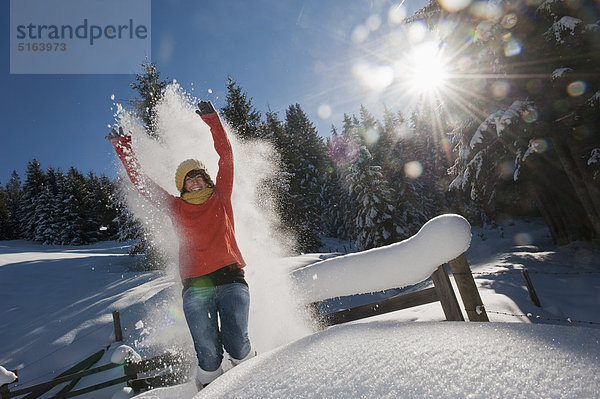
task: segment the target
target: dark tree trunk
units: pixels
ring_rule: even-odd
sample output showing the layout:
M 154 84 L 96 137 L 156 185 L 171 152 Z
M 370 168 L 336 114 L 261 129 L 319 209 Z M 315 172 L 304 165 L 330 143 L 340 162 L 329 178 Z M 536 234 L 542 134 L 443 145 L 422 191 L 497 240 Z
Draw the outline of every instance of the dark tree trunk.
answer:
M 597 212 L 584 182 L 585 180 L 578 172 L 574 159 L 564 144 L 553 138 L 552 142 L 557 155 L 565 173 L 582 208 L 588 221 L 591 226 L 595 236 L 600 238 L 600 218 Z
M 588 195 L 597 216 L 600 218 L 600 187 L 596 181 L 595 182 L 589 168 L 585 161 L 589 156 L 593 148 L 597 147 L 597 143 L 592 142 L 582 143 L 578 143 L 572 137 L 566 141 L 573 159 Z
M 533 173 L 526 183 L 533 192 L 536 204 L 549 229 L 554 242 L 558 245 L 564 245 L 576 240 L 588 240 L 594 237 L 594 231 L 578 197 L 575 193 L 571 183 L 566 174 L 560 169 L 560 165 L 554 165 L 553 170 L 548 170 L 550 164 L 547 160 L 532 158 L 528 162 L 528 167 L 539 172 Z

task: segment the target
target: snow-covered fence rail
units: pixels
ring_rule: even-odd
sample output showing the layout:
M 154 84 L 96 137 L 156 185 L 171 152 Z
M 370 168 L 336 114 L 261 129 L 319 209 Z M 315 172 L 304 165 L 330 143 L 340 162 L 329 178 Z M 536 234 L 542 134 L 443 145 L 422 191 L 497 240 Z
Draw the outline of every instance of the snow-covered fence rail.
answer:
M 326 299 L 385 290 L 396 287 L 412 285 L 431 277 L 434 283 L 434 287 L 388 299 L 377 303 L 357 307 L 322 316 L 321 321 L 327 325 L 331 325 L 438 301 L 440 302 L 447 320 L 465 320 L 446 271 L 443 265 L 448 264 L 454 278 L 469 320 L 474 321 L 488 321 L 488 319 L 464 253 L 468 249 L 471 239 L 470 225 L 466 219 L 458 215 L 449 214 L 439 216 L 429 221 L 413 236 L 406 240 L 388 246 L 329 259 L 306 266 L 292 273 L 298 288 L 307 298 L 308 302 L 317 303 Z

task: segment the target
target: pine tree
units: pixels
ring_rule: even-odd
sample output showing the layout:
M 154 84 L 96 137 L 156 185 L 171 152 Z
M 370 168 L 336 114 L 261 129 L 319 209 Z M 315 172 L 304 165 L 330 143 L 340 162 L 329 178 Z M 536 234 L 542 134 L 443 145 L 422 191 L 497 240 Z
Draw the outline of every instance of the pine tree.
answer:
M 411 155 L 411 159 L 406 159 L 410 164 L 405 164 L 407 180 L 414 186 L 413 190 L 416 194 L 415 204 L 419 204 L 418 208 L 422 211 L 424 218 L 420 224 L 448 209 L 446 192 L 452 179 L 448 175 L 448 170 L 454 160 L 454 153 L 451 151 L 449 141 L 446 137 L 447 128 L 443 122 L 444 115 L 433 116 L 435 110 L 422 108 L 419 112 L 415 112 L 412 116 L 413 131 L 407 147 L 407 153 Z M 409 170 L 412 165 L 413 171 Z
M 290 159 L 285 155 L 289 149 L 289 143 L 286 131 L 283 123 L 273 111 L 266 112 L 266 121 L 260 124 L 260 137 L 266 140 L 272 144 L 277 154 L 271 161 L 277 163 L 277 171 L 266 180 L 262 186 L 263 194 L 274 198 L 276 210 L 279 222 L 276 228 L 282 230 L 286 236 L 293 235 L 293 225 L 285 222 L 290 220 L 288 214 L 293 205 L 292 197 L 290 191 L 290 182 L 294 175 L 288 171 L 287 164 L 284 159 Z
M 361 142 L 365 145 L 367 149 L 373 158 L 373 162 L 381 166 L 381 163 L 377 155 L 379 148 L 379 144 L 382 132 L 379 123 L 371 113 L 361 104 L 359 114 L 360 118 L 360 122 L 358 125 L 358 134 L 361 138 Z
M 113 205 L 115 186 L 109 178 L 103 175 L 98 177 L 91 171 L 87 178 L 71 166 L 67 177 L 61 170 L 50 167 L 44 172 L 35 158 L 27 164 L 27 179 L 22 189 L 19 176 L 15 170 L 12 174 L 6 188 L 0 186 L 0 233 L 4 239 L 24 238 L 46 244 L 79 245 L 101 240 L 116 239 L 119 235 L 117 221 L 117 211 Z
M 377 165 L 372 165 L 372 157 L 367 148 L 363 145 L 358 161 L 351 165 L 347 180 L 350 194 L 356 206 L 357 210 L 354 223 L 356 230 L 355 247 L 359 250 L 363 250 L 389 244 L 395 241 L 396 235 L 394 217 L 394 207 L 392 203 L 392 193 L 381 172 L 381 167 Z
M 10 229 L 10 220 L 8 208 L 6 190 L 5 192 L 4 186 L 0 185 L 0 240 L 5 240 L 9 239 L 11 234 Z
M 26 179 L 23 188 L 22 204 L 19 217 L 22 221 L 23 231 L 23 238 L 30 240 L 35 240 L 38 220 L 38 211 L 40 203 L 40 193 L 45 190 L 46 180 L 45 174 L 37 160 L 34 159 L 28 163 L 26 170 Z
M 259 136 L 273 144 L 273 145 L 279 154 L 284 154 L 289 148 L 290 143 L 283 123 L 275 112 L 269 110 L 265 116 L 267 120 L 259 125 Z
M 350 163 L 345 178 L 349 194 L 353 204 L 353 236 L 356 248 L 362 250 L 389 244 L 397 240 L 397 221 L 395 217 L 396 211 L 394 203 L 395 194 L 382 172 L 382 166 L 383 156 L 374 157 L 371 152 L 381 148 L 379 142 L 382 136 L 382 130 L 380 124 L 368 111 L 365 107 L 361 105 L 359 122 L 356 118 L 345 118 L 344 125 L 344 132 L 347 142 L 359 144 L 360 148 L 356 160 Z
M 162 79 L 155 63 L 146 60 L 142 65 L 143 73 L 136 74 L 135 81 L 130 83 L 131 88 L 137 91 L 139 95 L 139 99 L 134 99 L 130 101 L 137 115 L 141 118 L 145 125 L 147 134 L 157 139 L 158 134 L 155 128 L 156 118 L 156 106 L 162 98 L 164 90 L 169 83 L 168 79 Z
M 241 139 L 251 139 L 258 138 L 260 134 L 260 128 L 259 130 L 261 115 L 252 104 L 252 98 L 248 99 L 247 95 L 237 83 L 229 76 L 227 86 L 227 104 L 221 110 L 224 117 L 227 122 L 234 130 Z
M 50 187 L 47 185 L 42 186 L 37 195 L 37 204 L 35 212 L 35 228 L 33 234 L 33 240 L 48 245 L 54 243 L 54 235 L 55 235 L 52 210 L 53 210 L 52 195 L 50 191 Z
M 379 137 L 373 149 L 372 153 L 375 163 L 382 166 L 384 175 L 387 179 L 390 172 L 397 167 L 397 163 L 393 153 L 398 141 L 401 140 L 406 129 L 404 116 L 401 112 L 395 113 L 390 110 L 387 106 L 384 106 L 383 119 L 383 123 L 378 123 L 379 127 Z
M 85 223 L 86 242 L 95 242 L 110 239 L 110 230 L 116 230 L 112 222 L 116 216 L 115 212 L 109 206 L 111 200 L 113 188 L 111 183 L 106 176 L 96 176 L 93 172 L 89 172 L 85 182 L 85 200 L 86 204 L 83 216 Z
M 317 134 L 315 127 L 301 108 L 299 104 L 289 106 L 286 112 L 285 130 L 289 146 L 282 156 L 287 171 L 292 174 L 289 191 L 291 202 L 291 207 L 287 215 L 286 220 L 288 226 L 293 226 L 299 238 L 299 250 L 304 251 L 317 251 L 320 245 L 320 216 L 322 212 L 321 205 L 319 201 L 321 188 L 326 164 L 327 150 L 323 141 Z
M 55 216 L 55 220 L 57 233 L 55 237 L 55 244 L 64 245 L 70 243 L 63 240 L 64 232 L 68 229 L 71 222 L 70 218 L 71 214 L 68 209 L 70 194 L 68 190 L 67 178 L 62 170 L 58 169 L 56 173 L 56 193 L 54 199 L 54 205 L 53 212 Z
M 118 212 L 112 205 L 116 196 L 116 188 L 114 182 L 109 179 L 106 175 L 100 175 L 99 182 L 100 186 L 98 195 L 99 201 L 98 211 L 99 215 L 100 235 L 99 239 L 103 241 L 106 240 L 116 240 L 118 236 L 118 226 L 115 221 Z
M 66 178 L 66 197 L 63 218 L 69 221 L 62 231 L 60 240 L 63 244 L 70 245 L 82 245 L 87 243 L 86 224 L 84 216 L 84 208 L 86 205 L 86 184 L 85 177 L 72 166 L 68 172 Z
M 361 151 L 361 141 L 358 134 L 360 121 L 355 117 L 351 117 L 344 113 L 342 131 L 340 135 L 333 135 L 330 148 L 330 155 L 334 163 L 337 172 L 339 184 L 343 191 L 339 204 L 340 208 L 341 224 L 338 228 L 339 233 L 338 237 L 347 240 L 355 241 L 357 236 L 356 216 L 358 212 L 358 205 L 353 199 L 352 192 L 349 188 L 349 179 L 350 169 L 353 164 L 358 161 Z
M 115 216 L 111 222 L 117 226 L 117 233 L 115 239 L 120 242 L 132 240 L 139 242 L 144 234 L 144 232 L 140 220 L 136 218 L 129 210 L 127 207 L 127 203 L 124 192 L 122 190 L 123 184 L 120 177 L 118 177 L 115 183 L 116 188 L 111 202 L 110 207 Z
M 350 240 L 350 232 L 346 230 L 346 224 L 345 220 L 347 212 L 350 207 L 350 198 L 348 192 L 345 188 L 343 173 L 344 166 L 336 164 L 333 154 L 339 149 L 335 147 L 341 143 L 340 139 L 334 125 L 332 128 L 331 138 L 327 139 L 327 146 L 329 153 L 327 170 L 321 191 L 320 200 L 322 206 L 321 223 L 324 235 Z
M 39 204 L 36 210 L 36 216 L 35 241 L 48 245 L 57 243 L 60 232 L 60 227 L 58 224 L 59 205 L 57 193 L 57 175 L 53 168 L 49 167 L 46 171 L 46 183 L 42 188 L 39 194 Z
M 6 191 L 5 189 L 7 209 L 9 220 L 9 230 L 8 239 L 16 239 L 21 238 L 22 225 L 20 212 L 22 201 L 22 196 L 21 181 L 17 172 L 13 171 L 10 179 L 6 185 Z

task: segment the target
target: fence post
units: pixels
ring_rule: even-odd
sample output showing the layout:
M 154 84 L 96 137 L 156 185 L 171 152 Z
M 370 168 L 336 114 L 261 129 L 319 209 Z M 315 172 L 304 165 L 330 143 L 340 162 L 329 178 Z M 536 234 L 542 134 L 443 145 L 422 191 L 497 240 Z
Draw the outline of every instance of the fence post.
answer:
M 522 270 L 521 274 L 526 284 L 526 286 L 530 296 L 530 298 L 534 304 L 538 307 L 541 307 L 541 303 L 533 286 L 532 282 L 530 278 L 527 270 Z
M 489 321 L 488 317 L 473 278 L 470 267 L 467 261 L 465 253 L 448 262 L 453 276 L 455 280 L 469 319 L 471 321 Z
M 444 266 L 442 265 L 431 275 L 432 281 L 433 279 L 435 289 L 447 320 L 450 321 L 465 321 L 461 311 L 455 294 Z
M 123 339 L 120 320 L 120 316 L 118 311 L 113 311 L 112 314 L 114 323 L 115 341 L 119 342 L 123 341 Z

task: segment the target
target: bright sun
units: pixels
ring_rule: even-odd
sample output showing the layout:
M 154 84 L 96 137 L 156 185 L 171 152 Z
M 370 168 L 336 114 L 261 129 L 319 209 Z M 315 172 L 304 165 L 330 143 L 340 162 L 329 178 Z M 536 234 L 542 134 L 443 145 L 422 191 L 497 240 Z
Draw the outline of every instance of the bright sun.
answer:
M 411 51 L 409 61 L 410 66 L 407 78 L 409 79 L 411 89 L 419 93 L 428 93 L 440 90 L 445 83 L 448 77 L 447 66 L 441 56 L 438 46 L 434 42 L 430 42 L 419 45 Z

